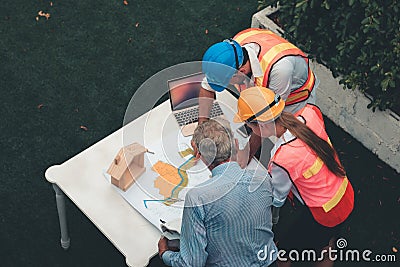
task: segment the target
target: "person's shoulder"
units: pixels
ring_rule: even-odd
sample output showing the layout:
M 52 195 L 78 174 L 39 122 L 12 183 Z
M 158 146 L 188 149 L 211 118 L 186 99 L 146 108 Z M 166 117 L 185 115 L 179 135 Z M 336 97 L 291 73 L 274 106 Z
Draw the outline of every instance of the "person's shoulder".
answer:
M 206 90 L 211 92 L 215 92 L 215 90 L 210 87 L 212 86 L 210 86 L 206 77 L 205 76 L 201 82 L 201 87 Z
M 189 198 L 193 201 L 199 201 L 199 199 L 205 195 L 213 188 L 212 183 L 213 182 L 212 179 L 209 179 L 189 189 L 186 195 L 187 200 Z

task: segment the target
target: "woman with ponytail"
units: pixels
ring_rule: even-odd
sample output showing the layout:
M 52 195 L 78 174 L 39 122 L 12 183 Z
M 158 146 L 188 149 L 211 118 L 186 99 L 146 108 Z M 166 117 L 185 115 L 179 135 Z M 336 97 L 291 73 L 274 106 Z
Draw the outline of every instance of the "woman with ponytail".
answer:
M 354 201 L 354 194 L 353 189 L 326 132 L 322 114 L 317 106 L 308 104 L 294 115 L 283 111 L 285 104 L 279 95 L 275 95 L 273 91 L 262 87 L 253 87 L 242 92 L 238 100 L 238 111 L 234 119 L 235 122 L 244 122 L 252 129 L 253 133 L 263 138 L 276 136 L 277 140 L 271 152 L 271 157 L 267 167 L 272 179 L 274 200 L 272 204 L 276 207 L 282 207 L 288 197 L 291 201 L 289 208 L 293 208 L 293 203 L 298 202 L 291 214 L 296 214 L 292 227 L 281 229 L 281 224 L 277 225 L 278 234 L 276 240 L 280 249 L 328 249 L 332 244 L 339 225 L 347 219 L 353 209 Z M 317 263 L 323 266 L 333 266 L 333 261 L 326 259 Z M 281 263 L 280 266 L 287 266 L 291 262 Z

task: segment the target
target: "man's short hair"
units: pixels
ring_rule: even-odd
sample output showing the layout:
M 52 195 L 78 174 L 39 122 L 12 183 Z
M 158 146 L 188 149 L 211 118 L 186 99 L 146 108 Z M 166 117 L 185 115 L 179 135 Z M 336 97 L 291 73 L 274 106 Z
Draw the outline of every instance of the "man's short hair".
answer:
M 210 120 L 199 125 L 195 130 L 192 139 L 199 151 L 205 161 L 206 161 L 207 165 L 219 165 L 220 163 L 229 159 L 236 154 L 236 150 L 235 145 L 233 134 L 227 121 L 222 119 L 214 120 L 216 119 L 210 119 Z

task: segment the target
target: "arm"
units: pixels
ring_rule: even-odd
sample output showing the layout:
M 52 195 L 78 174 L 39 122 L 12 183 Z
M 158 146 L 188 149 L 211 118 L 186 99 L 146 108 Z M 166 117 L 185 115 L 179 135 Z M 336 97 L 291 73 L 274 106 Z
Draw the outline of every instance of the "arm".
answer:
M 250 139 L 243 150 L 239 150 L 237 158 L 238 157 L 237 161 L 241 168 L 245 168 L 254 156 L 258 149 L 260 148 L 262 141 L 261 137 L 257 136 L 257 135 L 253 133 L 250 135 Z
M 164 263 L 169 266 L 205 266 L 208 255 L 205 249 L 207 245 L 206 230 L 203 222 L 204 216 L 204 211 L 202 206 L 195 206 L 194 201 L 192 201 L 189 195 L 190 192 L 186 195 L 185 206 L 183 213 L 180 246 L 180 252 L 175 252 L 168 250 L 161 255 Z
M 203 122 L 208 120 L 209 118 L 210 112 L 212 108 L 214 97 L 215 99 L 215 92 L 207 90 L 207 89 L 202 88 L 200 89 L 199 98 L 199 122 L 200 124 Z
M 286 198 L 290 191 L 292 187 L 292 183 L 289 176 L 286 171 L 277 165 L 272 162 L 271 165 L 271 173 L 273 189 L 273 206 L 278 207 L 282 207 L 285 202 Z
M 272 90 L 276 93 L 280 95 L 282 99 L 286 101 L 291 91 L 291 87 L 292 85 L 294 68 L 293 64 L 289 58 L 284 58 L 275 63 L 275 64 L 271 70 L 270 74 L 269 87 Z
M 209 85 L 206 78 L 204 78 L 201 84 L 202 88 L 200 89 L 199 96 L 199 121 L 198 119 L 199 124 L 203 123 L 209 119 L 210 112 L 212 108 L 214 97 L 215 99 L 215 92 Z

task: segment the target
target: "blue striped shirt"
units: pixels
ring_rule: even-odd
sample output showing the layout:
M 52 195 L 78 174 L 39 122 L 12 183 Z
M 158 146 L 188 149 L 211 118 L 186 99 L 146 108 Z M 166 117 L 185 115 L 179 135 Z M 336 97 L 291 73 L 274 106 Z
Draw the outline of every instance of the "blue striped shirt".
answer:
M 252 177 L 252 173 L 241 169 L 235 161 L 219 165 L 212 170 L 212 178 L 190 190 L 186 195 L 182 221 L 180 248 L 180 252 L 165 251 L 162 257 L 164 263 L 170 266 L 191 266 L 195 267 L 206 266 L 267 266 L 275 260 L 277 249 L 273 241 L 271 207 L 273 199 L 270 179 L 264 179 L 261 183 Z M 268 256 L 260 260 L 258 256 L 259 250 L 263 250 L 262 255 Z M 258 182 L 259 187 L 253 186 Z

